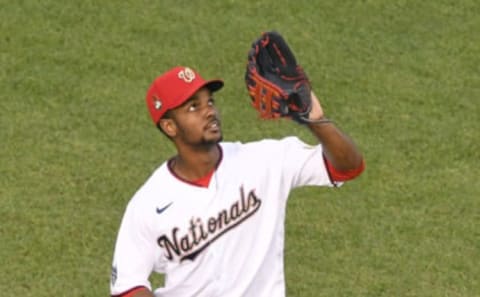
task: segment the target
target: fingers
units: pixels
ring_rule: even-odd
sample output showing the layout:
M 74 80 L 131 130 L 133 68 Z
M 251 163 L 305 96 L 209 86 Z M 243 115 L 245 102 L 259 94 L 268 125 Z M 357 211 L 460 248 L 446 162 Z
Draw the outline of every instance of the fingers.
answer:
M 279 68 L 280 72 L 288 76 L 295 76 L 296 72 L 297 61 L 292 51 L 283 37 L 279 34 L 275 32 L 268 32 L 269 39 L 269 43 L 266 47 L 269 55 L 270 55 L 275 66 Z
M 320 119 L 324 117 L 324 112 L 322 107 L 318 98 L 314 93 L 315 92 L 311 91 L 312 109 L 310 113 L 308 118 L 311 120 L 316 120 Z

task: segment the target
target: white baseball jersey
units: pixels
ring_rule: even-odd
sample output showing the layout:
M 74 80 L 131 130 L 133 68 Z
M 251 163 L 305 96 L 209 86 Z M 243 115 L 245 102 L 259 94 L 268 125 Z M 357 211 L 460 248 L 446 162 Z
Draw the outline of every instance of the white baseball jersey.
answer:
M 129 203 L 123 218 L 115 247 L 111 285 L 111 294 L 116 295 L 138 286 L 151 287 L 148 277 L 154 271 L 165 275 L 165 286 L 153 290 L 156 297 L 252 297 L 285 297 L 284 258 L 284 227 L 287 199 L 291 189 L 302 185 L 333 186 L 324 163 L 321 145 L 311 147 L 293 136 L 280 140 L 265 140 L 249 143 L 220 143 L 222 157 L 207 187 L 201 187 L 182 180 L 173 173 L 166 162 L 160 166 L 137 192 Z

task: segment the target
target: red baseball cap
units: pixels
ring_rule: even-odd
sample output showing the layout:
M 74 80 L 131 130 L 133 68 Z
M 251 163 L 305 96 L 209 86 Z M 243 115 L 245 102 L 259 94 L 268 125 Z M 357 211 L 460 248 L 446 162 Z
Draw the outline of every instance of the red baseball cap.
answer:
M 207 87 L 210 91 L 215 92 L 222 88 L 224 84 L 222 80 L 218 79 L 210 80 L 204 80 L 196 71 L 191 68 L 182 66 L 177 66 L 164 73 L 155 79 L 148 90 L 146 97 L 146 103 L 153 121 L 156 125 L 166 112 L 179 106 L 189 99 L 196 92 L 203 87 Z

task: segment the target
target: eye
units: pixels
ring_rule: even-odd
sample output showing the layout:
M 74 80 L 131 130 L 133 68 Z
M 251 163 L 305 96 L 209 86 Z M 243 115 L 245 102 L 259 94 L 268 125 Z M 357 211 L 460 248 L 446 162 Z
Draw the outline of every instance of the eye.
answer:
M 215 100 L 213 97 L 209 99 L 208 103 L 210 106 L 214 106 L 215 104 Z
M 192 103 L 189 105 L 188 104 L 188 109 L 186 110 L 191 111 L 195 111 L 197 108 L 197 103 L 194 102 Z

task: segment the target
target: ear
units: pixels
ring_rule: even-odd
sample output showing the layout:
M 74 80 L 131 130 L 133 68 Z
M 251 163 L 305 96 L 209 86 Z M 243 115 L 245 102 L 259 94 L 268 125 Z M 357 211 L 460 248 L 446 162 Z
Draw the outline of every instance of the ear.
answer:
M 174 120 L 169 118 L 165 118 L 167 119 L 162 119 L 159 121 L 159 125 L 165 134 L 171 138 L 175 137 L 177 133 L 177 128 L 176 124 Z

